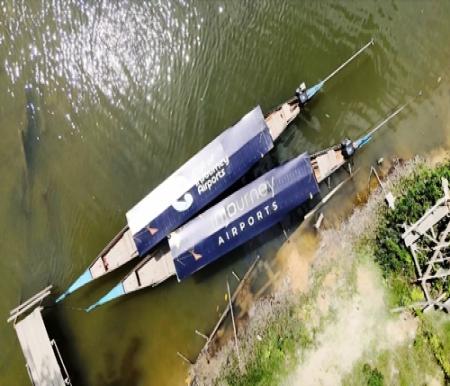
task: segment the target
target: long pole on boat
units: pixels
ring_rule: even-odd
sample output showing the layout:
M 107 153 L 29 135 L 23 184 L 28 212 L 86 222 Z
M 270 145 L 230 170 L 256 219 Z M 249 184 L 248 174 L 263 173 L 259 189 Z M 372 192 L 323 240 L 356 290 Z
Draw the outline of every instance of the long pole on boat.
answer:
M 370 41 L 356 52 L 348 59 L 337 68 L 324 79 L 320 82 L 323 84 L 333 77 L 335 75 L 358 56 L 365 50 L 370 46 L 374 44 L 374 40 L 373 37 Z
M 373 134 L 386 124 L 388 122 L 400 113 L 412 100 L 410 100 L 397 109 L 387 117 L 384 119 L 366 134 L 361 137 L 353 142 L 353 146 L 355 150 L 360 148 L 368 143 L 372 138 Z M 331 149 L 335 149 L 340 148 L 342 144 L 340 145 L 336 145 L 330 148 L 324 149 L 326 150 L 321 150 L 315 153 L 311 154 L 310 158 L 314 158 L 320 155 L 325 153 Z
M 323 80 L 311 87 L 306 90 L 306 94 L 307 98 L 305 101 L 309 100 L 322 88 L 324 84 L 352 61 L 370 46 L 374 44 L 374 40 L 373 37 L 370 41 L 356 52 L 348 59 L 337 68 L 331 73 Z
M 364 145 L 368 142 L 369 142 L 375 132 L 377 131 L 388 122 L 400 113 L 409 103 L 410 102 L 407 102 L 397 109 L 387 117 L 378 124 L 371 130 L 366 134 L 357 140 L 355 142 L 355 147 L 358 148 Z
M 382 121 L 370 131 L 367 135 L 371 136 L 389 121 L 397 115 L 406 107 L 408 103 L 406 103 L 400 107 L 391 114 L 386 118 Z

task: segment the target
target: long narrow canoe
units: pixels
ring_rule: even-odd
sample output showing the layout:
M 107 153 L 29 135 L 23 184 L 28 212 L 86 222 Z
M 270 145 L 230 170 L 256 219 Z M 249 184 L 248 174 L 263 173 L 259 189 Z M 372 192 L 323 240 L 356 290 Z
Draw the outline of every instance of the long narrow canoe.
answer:
M 130 210 L 126 214 L 127 224 L 97 257 L 80 277 L 56 300 L 59 301 L 82 286 L 108 273 L 138 256 L 144 256 L 171 232 L 186 222 L 246 173 L 253 165 L 273 148 L 274 142 L 298 115 L 305 103 L 311 100 L 329 79 L 374 42 L 370 41 L 322 81 L 307 90 L 303 82 L 293 97 L 276 108 L 265 116 L 259 106 L 252 110 L 233 126 L 226 130 L 189 160 Z
M 107 294 L 86 310 L 89 311 L 113 299 L 146 287 L 155 286 L 176 274 L 179 281 L 190 276 L 205 266 L 220 258 L 233 249 L 246 242 L 277 223 L 292 210 L 305 203 L 319 193 L 319 184 L 350 161 L 356 152 L 369 142 L 376 130 L 402 111 L 405 106 L 402 106 L 368 133 L 354 142 L 347 138 L 339 144 L 309 156 L 306 152 L 281 166 L 277 167 L 235 192 L 170 234 L 169 241 L 170 250 L 161 247 L 155 254 L 149 256 L 139 264 Z

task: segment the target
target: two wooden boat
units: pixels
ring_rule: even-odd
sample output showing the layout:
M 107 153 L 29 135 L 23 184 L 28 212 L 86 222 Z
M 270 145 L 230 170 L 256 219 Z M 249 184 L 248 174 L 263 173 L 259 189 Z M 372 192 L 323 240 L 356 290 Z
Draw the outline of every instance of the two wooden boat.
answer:
M 272 149 L 276 140 L 299 114 L 303 106 L 319 92 L 327 81 L 366 49 L 373 44 L 371 40 L 322 81 L 307 90 L 303 82 L 292 97 L 264 116 L 259 106 L 252 110 L 233 126 L 226 130 L 170 176 L 127 213 L 127 224 L 101 252 L 77 280 L 58 298 L 57 302 L 86 284 L 112 271 L 139 256 L 145 257 L 152 249 L 171 232 L 176 229 L 198 213 L 204 207 L 241 177 L 262 157 Z M 155 261 L 165 259 L 163 255 L 154 257 Z M 144 263 L 150 264 L 146 258 L 139 266 L 143 267 Z
M 391 114 L 373 129 L 356 141 L 346 139 L 340 143 L 310 156 L 305 153 L 272 170 L 235 192 L 170 234 L 169 244 L 160 248 L 153 254 L 148 256 L 108 293 L 86 310 L 89 311 L 113 299 L 146 287 L 155 286 L 176 274 L 178 281 L 190 276 L 198 270 L 220 258 L 233 249 L 244 243 L 280 221 L 287 213 L 311 199 L 320 192 L 319 185 L 353 158 L 354 154 L 370 141 L 375 132 L 404 109 L 404 105 Z

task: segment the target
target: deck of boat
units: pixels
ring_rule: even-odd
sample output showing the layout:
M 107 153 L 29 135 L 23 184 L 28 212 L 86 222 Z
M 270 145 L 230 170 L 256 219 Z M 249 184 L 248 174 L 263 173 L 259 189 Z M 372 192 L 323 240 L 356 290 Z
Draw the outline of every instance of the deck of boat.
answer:
M 265 120 L 268 127 L 273 140 L 276 140 L 291 122 L 299 115 L 300 111 L 300 107 L 295 98 L 281 105 L 266 116 Z
M 134 242 L 132 234 L 128 227 L 125 227 L 112 241 L 99 255 L 90 267 L 90 271 L 93 279 L 97 278 L 121 266 L 138 255 L 138 251 Z
M 155 255 L 150 256 L 146 259 L 134 269 L 130 273 L 123 281 L 123 286 L 126 293 L 135 291 L 145 287 L 154 286 L 164 281 L 170 277 L 176 274 L 173 258 L 169 249 L 165 251 L 162 251 Z
M 311 159 L 311 163 L 313 167 L 316 179 L 319 183 L 323 181 L 339 168 L 345 164 L 346 160 L 345 160 L 341 150 L 336 148 L 331 149 L 322 153 L 315 157 Z

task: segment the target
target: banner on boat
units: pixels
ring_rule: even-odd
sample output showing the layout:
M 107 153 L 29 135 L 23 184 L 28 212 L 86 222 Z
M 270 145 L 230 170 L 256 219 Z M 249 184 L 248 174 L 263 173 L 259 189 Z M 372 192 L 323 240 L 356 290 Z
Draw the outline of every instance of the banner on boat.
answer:
M 305 153 L 288 162 L 270 171 L 195 218 L 171 234 L 169 239 L 169 243 L 174 260 L 177 276 L 180 280 L 190 275 L 280 221 L 287 213 L 308 200 L 318 193 L 319 189 L 310 161 L 309 155 Z
M 260 107 L 258 106 L 243 117 L 238 123 L 226 130 L 194 156 L 137 204 L 127 214 L 127 220 L 139 253 L 143 255 L 172 231 L 187 221 L 218 195 L 239 179 L 262 157 L 273 147 L 273 142 Z

